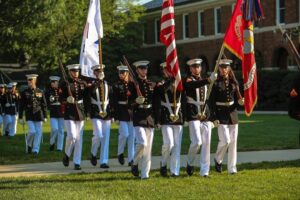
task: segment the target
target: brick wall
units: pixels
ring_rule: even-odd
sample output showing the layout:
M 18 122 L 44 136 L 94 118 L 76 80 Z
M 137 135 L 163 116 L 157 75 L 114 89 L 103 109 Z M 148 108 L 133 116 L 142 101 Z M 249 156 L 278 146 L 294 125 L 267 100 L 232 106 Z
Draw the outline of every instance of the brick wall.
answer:
M 181 44 L 177 44 L 177 49 L 181 67 L 184 68 L 186 60 L 190 58 L 202 57 L 207 59 L 207 64 L 211 71 L 214 67 L 216 58 L 218 55 L 223 39 L 213 39 L 211 40 L 206 40 Z M 275 67 L 274 60 L 276 60 L 276 50 L 280 48 L 289 49 L 287 45 L 283 40 L 279 31 L 272 30 L 270 31 L 255 34 L 255 49 L 259 55 L 261 54 L 264 67 Z M 263 6 L 266 18 L 257 24 L 259 28 L 274 26 L 276 25 L 276 0 L 264 0 L 266 1 L 261 1 Z M 286 19 L 285 17 L 286 24 L 295 23 L 299 23 L 299 0 L 290 0 L 285 1 L 286 5 Z M 142 51 L 145 55 L 152 63 L 154 65 L 164 60 L 165 52 L 165 46 L 157 46 L 155 47 L 148 47 L 143 49 Z M 204 36 L 213 36 L 215 32 L 214 27 L 214 8 L 204 9 Z M 198 38 L 198 11 L 194 11 L 189 14 L 190 39 Z M 221 7 L 221 16 L 222 24 L 221 28 L 223 34 L 225 32 L 229 23 L 232 11 L 232 4 Z M 175 31 L 176 40 L 182 40 L 183 35 L 182 24 L 183 19 L 182 14 L 178 14 L 175 16 L 176 26 L 176 33 Z M 147 27 L 149 31 L 147 41 L 148 44 L 154 44 L 154 18 L 147 21 L 148 25 Z M 297 47 L 299 46 L 299 42 L 297 38 L 293 40 Z M 226 52 L 226 53 L 231 59 L 233 56 Z

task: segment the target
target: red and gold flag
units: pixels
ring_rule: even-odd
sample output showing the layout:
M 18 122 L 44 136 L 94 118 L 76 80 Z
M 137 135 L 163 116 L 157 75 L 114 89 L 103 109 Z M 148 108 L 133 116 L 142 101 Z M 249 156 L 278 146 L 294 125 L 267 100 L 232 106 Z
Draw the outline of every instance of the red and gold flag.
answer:
M 247 12 L 248 14 L 245 15 L 246 11 L 249 5 L 258 9 L 261 8 L 259 0 L 250 1 L 244 0 L 237 0 L 231 19 L 224 38 L 224 45 L 226 48 L 240 59 L 242 60 L 242 68 L 244 88 L 244 93 L 245 105 L 244 103 L 245 111 L 246 116 L 250 116 L 256 104 L 257 100 L 257 83 L 256 66 L 254 48 L 254 41 L 253 26 L 252 19 L 262 18 L 263 14 L 262 10 L 258 10 L 252 14 L 252 12 Z M 244 17 L 248 16 L 249 21 Z

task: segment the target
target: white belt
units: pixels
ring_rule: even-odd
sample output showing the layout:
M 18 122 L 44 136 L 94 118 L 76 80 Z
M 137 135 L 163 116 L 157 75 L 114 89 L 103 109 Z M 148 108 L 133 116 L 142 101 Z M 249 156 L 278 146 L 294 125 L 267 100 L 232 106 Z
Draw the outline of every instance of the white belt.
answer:
M 151 108 L 153 106 L 150 104 L 146 105 L 139 105 L 138 108 L 145 108 L 143 109 Z
M 169 106 L 174 107 L 174 104 L 170 103 L 169 104 L 165 102 L 161 101 L 161 105 L 167 107 L 168 109 Z M 180 107 L 181 105 L 181 103 L 177 103 L 176 106 L 176 107 Z
M 118 101 L 118 104 L 123 105 L 127 105 L 129 103 L 126 101 Z
M 80 101 L 74 101 L 74 103 L 69 103 L 72 104 L 77 104 L 75 103 L 79 104 L 83 103 L 83 100 L 78 100 Z
M 8 107 L 15 106 L 15 103 L 11 104 L 6 104 L 5 107 Z
M 91 103 L 97 105 L 98 105 L 98 102 L 93 98 L 91 98 Z M 106 106 L 109 102 L 110 101 L 104 101 L 104 103 Z
M 230 101 L 232 102 L 216 102 L 216 105 L 221 106 L 230 106 L 234 104 L 234 101 Z
M 60 102 L 56 102 L 51 104 L 49 105 L 61 105 L 61 103 Z
M 196 101 L 192 98 L 188 96 L 187 97 L 187 103 L 193 104 L 197 106 L 202 105 L 206 104 L 204 103 L 206 102 L 200 101 L 198 102 Z

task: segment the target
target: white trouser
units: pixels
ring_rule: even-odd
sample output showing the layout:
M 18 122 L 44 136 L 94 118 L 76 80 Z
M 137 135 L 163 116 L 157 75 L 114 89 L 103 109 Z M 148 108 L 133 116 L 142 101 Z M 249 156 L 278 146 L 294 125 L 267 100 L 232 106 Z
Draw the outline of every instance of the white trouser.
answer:
M 200 122 L 199 120 L 189 121 L 189 130 L 190 138 L 191 142 L 188 154 L 188 164 L 192 166 L 194 165 L 194 161 L 199 150 L 201 145 L 202 145 L 200 160 L 200 176 L 209 175 L 210 163 L 210 153 L 211 135 L 212 123 L 208 121 L 209 122 Z
M 73 161 L 75 165 L 76 164 L 80 165 L 81 161 L 82 149 L 82 143 L 83 131 L 84 121 L 78 121 L 68 120 L 64 120 L 65 126 L 67 133 L 65 149 L 65 152 L 68 157 L 70 157 L 74 149 Z
M 136 136 L 136 144 L 137 142 L 134 158 L 134 163 L 132 164 L 137 165 L 140 161 L 141 163 L 141 178 L 148 178 L 151 166 L 151 155 L 153 139 L 154 129 L 152 128 L 148 128 L 137 126 L 138 127 L 134 127 L 134 129 Z
M 227 162 L 228 169 L 228 173 L 233 173 L 237 172 L 236 164 L 237 160 L 237 146 L 238 128 L 238 124 L 230 125 L 220 124 L 218 128 L 218 131 L 219 141 L 215 158 L 218 163 L 222 163 L 225 154 L 228 148 L 228 164 Z
M 43 122 L 41 121 L 27 121 L 28 129 L 27 143 L 29 147 L 32 147 L 32 152 L 36 152 L 37 153 L 39 152 L 42 135 L 42 126 Z
M 130 162 L 133 160 L 134 154 L 134 149 L 135 135 L 133 125 L 133 123 L 128 121 L 120 121 L 119 128 L 118 147 L 118 155 L 124 153 L 124 149 L 127 141 L 128 155 L 128 162 Z
M 57 150 L 61 150 L 63 149 L 64 133 L 64 119 L 62 118 L 50 118 L 51 131 L 50 140 L 50 145 L 52 145 L 56 143 L 57 141 Z
M 101 145 L 100 152 L 100 161 L 99 159 L 100 164 L 108 164 L 109 158 L 109 146 L 110 132 L 111 120 L 106 120 L 98 119 L 94 118 L 96 119 L 92 119 L 93 130 L 93 134 L 91 152 L 93 156 L 97 156 L 97 152 L 100 145 Z
M 170 158 L 170 170 L 172 174 L 179 175 L 180 167 L 180 158 L 181 146 L 182 134 L 183 130 L 182 125 L 162 125 L 163 142 L 162 151 L 162 155 L 161 164 L 162 166 L 166 166 L 169 158 Z
M 10 115 L 6 114 L 4 115 L 3 126 L 3 133 L 4 135 L 7 130 L 9 132 L 9 136 L 14 136 L 16 134 L 17 124 L 18 115 L 17 114 L 15 115 Z

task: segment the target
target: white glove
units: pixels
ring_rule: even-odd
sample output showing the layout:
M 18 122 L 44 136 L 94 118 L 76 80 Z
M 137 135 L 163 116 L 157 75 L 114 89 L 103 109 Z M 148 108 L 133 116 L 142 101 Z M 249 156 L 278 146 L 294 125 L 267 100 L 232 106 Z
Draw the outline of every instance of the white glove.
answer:
M 238 100 L 238 104 L 241 106 L 245 105 L 244 104 L 244 98 L 241 98 Z
M 86 117 L 85 120 L 88 121 L 90 120 L 90 117 Z
M 219 126 L 220 122 L 219 120 L 216 120 L 212 122 L 212 128 L 217 128 Z
M 20 119 L 19 122 L 21 125 L 24 125 L 25 123 L 23 119 Z
M 160 124 L 156 124 L 155 127 L 158 131 L 159 130 L 161 129 L 161 125 Z
M 67 98 L 67 102 L 73 104 L 75 101 L 74 97 L 72 96 L 68 96 Z
M 115 120 L 115 122 L 118 126 L 120 124 L 119 120 Z
M 212 82 L 216 80 L 218 75 L 218 74 L 214 72 L 212 73 L 211 74 L 209 78 L 209 82 Z
M 43 118 L 45 119 L 42 121 L 47 122 L 47 118 Z
M 189 124 L 186 120 L 183 125 L 184 127 L 188 127 Z

